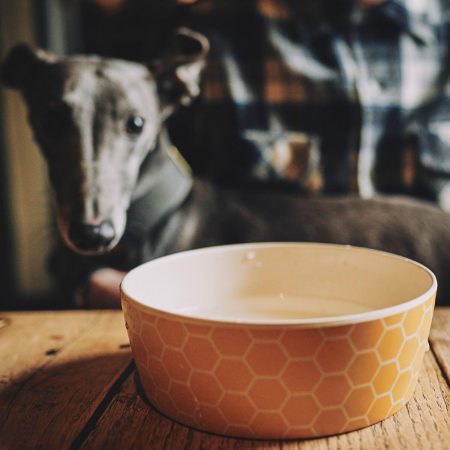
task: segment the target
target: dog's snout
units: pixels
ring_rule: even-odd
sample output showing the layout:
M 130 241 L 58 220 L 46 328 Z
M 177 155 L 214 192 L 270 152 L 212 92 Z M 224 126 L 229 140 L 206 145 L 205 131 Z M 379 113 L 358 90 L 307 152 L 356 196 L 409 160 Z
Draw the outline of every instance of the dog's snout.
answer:
M 114 239 L 116 235 L 114 227 L 110 220 L 105 220 L 100 223 L 95 225 L 84 222 L 76 222 L 71 224 L 68 231 L 68 237 L 77 248 L 84 251 L 91 251 L 96 252 L 106 250 L 108 246 Z

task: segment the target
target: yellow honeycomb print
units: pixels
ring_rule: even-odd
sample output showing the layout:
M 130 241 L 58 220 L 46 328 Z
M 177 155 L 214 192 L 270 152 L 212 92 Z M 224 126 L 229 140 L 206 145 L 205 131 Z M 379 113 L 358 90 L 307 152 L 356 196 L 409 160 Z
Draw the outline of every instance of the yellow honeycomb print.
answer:
M 428 347 L 428 339 L 434 304 L 434 297 L 406 312 L 370 322 L 327 328 L 296 328 L 291 325 L 282 329 L 259 325 L 237 326 L 183 319 L 168 315 L 156 315 L 121 295 L 131 345 L 142 384 L 148 398 L 157 409 L 175 420 L 196 428 L 216 433 L 242 437 L 275 438 L 313 437 L 334 434 L 354 430 L 383 420 L 403 407 L 413 394 L 424 353 Z

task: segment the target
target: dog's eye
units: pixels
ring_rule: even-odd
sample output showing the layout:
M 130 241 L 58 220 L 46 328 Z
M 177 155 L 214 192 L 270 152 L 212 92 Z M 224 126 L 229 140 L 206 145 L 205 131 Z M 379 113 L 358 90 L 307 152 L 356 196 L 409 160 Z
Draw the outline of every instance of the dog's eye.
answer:
M 126 132 L 131 135 L 136 135 L 141 133 L 143 129 L 145 122 L 144 118 L 136 115 L 137 116 L 133 116 L 129 117 L 126 123 Z

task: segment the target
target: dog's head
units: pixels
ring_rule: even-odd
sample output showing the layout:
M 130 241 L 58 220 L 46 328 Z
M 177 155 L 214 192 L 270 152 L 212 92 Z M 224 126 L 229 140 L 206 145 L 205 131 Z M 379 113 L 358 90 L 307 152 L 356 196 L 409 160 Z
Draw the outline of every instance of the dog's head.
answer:
M 160 59 L 147 66 L 135 63 L 92 56 L 73 56 L 60 59 L 42 50 L 34 50 L 25 45 L 18 45 L 12 49 L 1 67 L 1 78 L 6 85 L 21 91 L 26 102 L 30 121 L 36 139 L 48 164 L 49 174 L 56 198 L 58 223 L 64 240 L 69 247 L 81 253 L 94 254 L 106 252 L 115 246 L 124 232 L 126 221 L 126 214 L 139 174 L 140 167 L 148 152 L 155 148 L 162 123 L 179 104 L 188 104 L 199 92 L 199 76 L 208 47 L 206 38 L 187 29 L 180 29 Z

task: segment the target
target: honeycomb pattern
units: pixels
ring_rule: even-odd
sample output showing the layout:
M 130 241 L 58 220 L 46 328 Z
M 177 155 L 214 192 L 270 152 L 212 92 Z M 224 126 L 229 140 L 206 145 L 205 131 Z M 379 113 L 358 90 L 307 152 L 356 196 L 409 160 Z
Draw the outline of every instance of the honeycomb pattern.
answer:
M 311 437 L 339 433 L 364 427 L 384 419 L 402 408 L 413 394 L 424 353 L 428 348 L 428 339 L 434 304 L 434 297 L 406 312 L 370 322 L 329 328 L 297 329 L 291 326 L 276 329 L 260 326 L 230 326 L 214 323 L 182 322 L 169 316 L 158 316 L 129 300 L 123 295 L 123 306 L 131 345 L 143 387 L 149 399 L 162 413 L 184 424 L 215 433 L 244 437 L 273 438 Z

